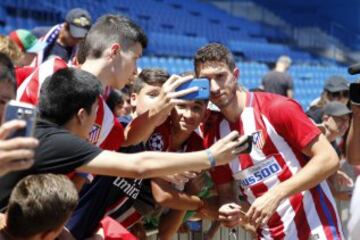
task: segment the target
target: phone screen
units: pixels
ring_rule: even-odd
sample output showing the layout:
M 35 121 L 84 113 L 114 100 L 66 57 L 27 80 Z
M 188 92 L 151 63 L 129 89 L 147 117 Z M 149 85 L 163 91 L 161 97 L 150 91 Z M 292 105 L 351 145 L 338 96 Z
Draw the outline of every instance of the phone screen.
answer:
M 205 100 L 209 99 L 209 82 L 207 79 L 203 78 L 196 78 L 184 83 L 177 88 L 176 91 L 178 91 L 194 87 L 198 87 L 198 91 L 190 93 L 186 95 L 181 97 L 181 99 L 192 100 Z

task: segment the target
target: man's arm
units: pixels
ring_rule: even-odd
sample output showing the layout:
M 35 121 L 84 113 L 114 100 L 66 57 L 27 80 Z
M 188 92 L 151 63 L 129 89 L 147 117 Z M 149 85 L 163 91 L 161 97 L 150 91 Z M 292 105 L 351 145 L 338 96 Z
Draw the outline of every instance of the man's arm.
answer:
M 285 181 L 280 183 L 258 198 L 254 202 L 247 213 L 247 216 L 249 220 L 257 224 L 261 223 L 265 224 L 273 214 L 282 200 L 296 193 L 312 188 L 333 174 L 339 167 L 339 159 L 334 149 L 326 139 L 324 135 L 321 134 L 308 144 L 303 151 L 303 153 L 311 158 L 309 162 L 297 173 L 292 177 Z
M 234 190 L 234 185 L 233 187 L 234 182 L 232 181 L 233 182 L 223 183 L 225 184 L 216 185 L 216 187 L 219 197 L 219 204 L 222 205 L 227 203 L 238 202 Z
M 177 92 L 175 91 L 177 87 L 193 78 L 193 76 L 189 76 L 181 78 L 173 74 L 164 84 L 161 89 L 161 91 L 157 101 L 151 109 L 133 119 L 127 126 L 124 133 L 125 137 L 123 145 L 124 146 L 136 145 L 147 140 L 153 132 L 157 126 L 161 125 L 167 118 L 170 112 L 174 106 L 178 103 L 182 103 L 187 102 L 177 98 L 186 95 L 197 90 L 196 88 L 192 88 L 183 90 Z
M 101 175 L 118 176 L 133 178 L 148 178 L 161 176 L 188 171 L 198 171 L 209 168 L 211 165 L 212 157 L 209 157 L 209 153 L 212 155 L 217 165 L 225 164 L 247 148 L 247 144 L 240 147 L 241 144 L 245 142 L 247 138 L 245 135 L 239 138 L 239 134 L 235 131 L 233 131 L 206 150 L 188 153 L 153 152 L 145 152 L 134 154 L 127 154 L 108 151 L 103 151 L 86 164 L 78 168 L 78 171 L 92 173 Z
M 353 165 L 359 165 L 360 163 L 360 106 L 353 106 L 352 104 L 352 109 L 353 115 L 347 138 L 346 145 L 346 158 L 349 163 Z
M 203 206 L 203 202 L 200 198 L 195 195 L 190 195 L 176 190 L 167 182 L 161 179 L 153 179 L 151 183 L 153 196 L 156 202 L 160 204 L 161 206 L 173 209 L 182 210 L 196 210 Z
M 164 214 L 160 217 L 159 228 L 159 233 L 158 235 L 159 239 L 164 240 L 170 240 L 176 233 L 180 227 L 183 222 L 183 219 L 186 213 L 186 211 L 179 210 L 175 210 L 171 209 L 168 213 Z

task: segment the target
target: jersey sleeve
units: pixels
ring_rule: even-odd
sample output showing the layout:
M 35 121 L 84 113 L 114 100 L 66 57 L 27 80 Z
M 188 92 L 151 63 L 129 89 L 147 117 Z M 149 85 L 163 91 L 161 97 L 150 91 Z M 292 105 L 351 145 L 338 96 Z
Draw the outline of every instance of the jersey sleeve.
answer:
M 36 170 L 40 173 L 52 172 L 55 173 L 65 174 L 69 173 L 73 171 L 77 168 L 87 163 L 92 160 L 102 152 L 102 150 L 86 141 L 75 136 L 69 133 L 64 131 L 62 132 L 51 134 L 45 139 L 39 145 L 35 152 L 35 164 Z
M 216 185 L 219 185 L 231 182 L 233 181 L 232 172 L 229 166 L 230 165 L 224 165 L 220 166 L 217 166 L 209 171 L 211 175 L 212 179 Z
M 293 100 L 289 99 L 272 102 L 274 103 L 269 109 L 270 122 L 272 123 L 276 130 L 291 146 L 300 151 L 301 151 L 313 140 L 321 133 L 320 131 L 306 115 L 299 104 Z

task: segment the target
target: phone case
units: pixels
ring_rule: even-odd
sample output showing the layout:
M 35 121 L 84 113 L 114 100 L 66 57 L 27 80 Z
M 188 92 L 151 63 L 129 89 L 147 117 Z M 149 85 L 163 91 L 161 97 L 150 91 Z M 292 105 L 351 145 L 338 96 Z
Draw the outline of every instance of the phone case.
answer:
M 351 82 L 350 87 L 349 97 L 352 103 L 353 104 L 360 105 L 360 83 L 352 83 Z
M 193 87 L 198 87 L 199 89 L 198 91 L 188 94 L 184 96 L 180 97 L 181 99 L 192 100 L 205 100 L 209 99 L 209 83 L 208 79 L 204 78 L 198 78 L 189 81 L 179 86 L 176 90 L 177 91 L 183 90 L 186 89 Z
M 22 129 L 20 129 L 16 131 L 7 138 L 21 137 L 19 136 L 26 137 L 33 136 L 34 132 L 36 117 L 36 108 L 32 105 L 24 103 L 19 102 L 12 100 L 6 105 L 5 110 L 3 121 L 4 122 L 5 122 L 17 119 L 26 121 L 26 127 Z

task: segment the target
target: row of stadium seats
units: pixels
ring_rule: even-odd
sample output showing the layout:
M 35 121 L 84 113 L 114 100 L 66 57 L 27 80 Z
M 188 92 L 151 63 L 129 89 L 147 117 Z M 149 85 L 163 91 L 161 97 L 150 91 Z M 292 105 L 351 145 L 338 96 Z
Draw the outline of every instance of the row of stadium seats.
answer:
M 280 30 L 233 16 L 219 9 L 212 5 L 194 0 L 183 1 L 179 0 L 125 0 L 117 1 L 113 0 L 95 1 L 89 2 L 85 0 L 74 1 L 66 0 L 43 1 L 39 0 L 2 0 L 0 4 L 0 26 L 0 32 L 8 32 L 17 28 L 25 28 L 30 29 L 36 26 L 52 25 L 61 22 L 68 9 L 75 7 L 82 7 L 89 10 L 94 19 L 106 12 L 113 12 L 128 15 L 140 24 L 150 36 L 150 45 L 147 51 L 148 55 L 157 55 L 191 57 L 197 48 L 207 42 L 216 41 L 228 44 L 231 49 L 242 54 L 245 59 L 256 61 L 274 61 L 281 53 L 296 57 L 294 59 L 302 61 L 311 60 L 311 56 L 306 53 L 300 53 L 284 45 L 267 43 L 267 39 L 284 42 L 287 37 Z
M 193 63 L 191 59 L 198 48 L 211 41 L 217 41 L 225 43 L 237 56 L 249 62 L 236 62 L 241 71 L 240 83 L 249 88 L 257 88 L 261 83 L 261 78 L 269 70 L 266 64 L 254 62 L 274 62 L 281 54 L 287 54 L 293 59 L 296 65 L 291 68 L 290 73 L 293 77 L 295 88 L 295 96 L 305 108 L 322 90 L 324 80 L 334 74 L 346 76 L 350 81 L 356 80 L 346 75 L 345 67 L 313 66 L 301 65 L 298 63 L 324 63 L 335 64 L 329 60 L 316 57 L 298 49 L 294 49 L 281 43 L 287 39 L 286 35 L 280 30 L 233 16 L 209 4 L 193 0 L 184 1 L 180 0 L 93 0 L 90 5 L 88 0 L 56 0 L 52 1 L 32 0 L 1 0 L 0 5 L 0 31 L 6 33 L 17 28 L 26 28 L 30 29 L 36 26 L 51 25 L 62 22 L 67 10 L 76 7 L 82 7 L 89 10 L 94 19 L 105 13 L 118 13 L 130 16 L 142 26 L 149 36 L 149 45 L 145 52 L 145 56 L 139 60 L 139 67 L 158 67 L 167 69 L 171 73 L 181 73 L 193 70 Z

